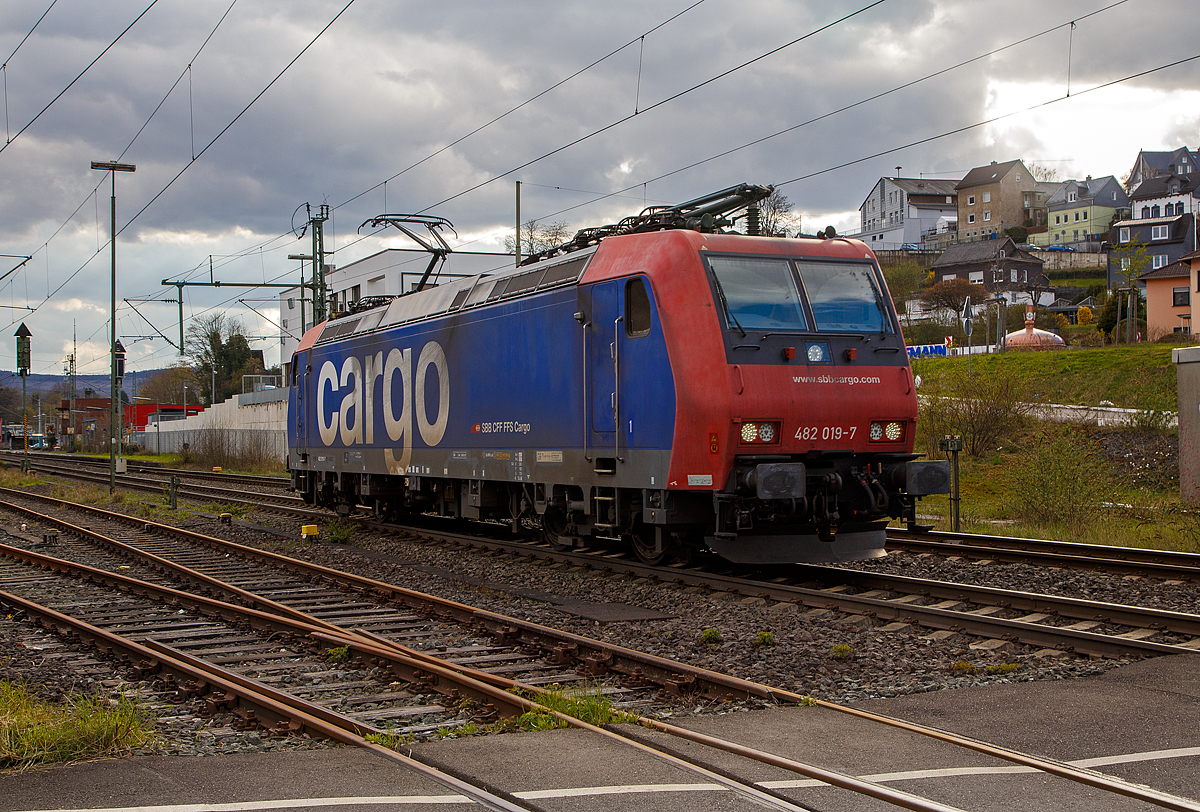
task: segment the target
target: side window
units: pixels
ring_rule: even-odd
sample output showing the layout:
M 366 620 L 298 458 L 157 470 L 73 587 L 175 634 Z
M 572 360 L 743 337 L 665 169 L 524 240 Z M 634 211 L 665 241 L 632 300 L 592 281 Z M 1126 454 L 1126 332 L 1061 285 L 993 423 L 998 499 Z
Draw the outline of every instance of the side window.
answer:
M 651 329 L 651 307 L 648 293 L 643 278 L 636 278 L 628 281 L 625 287 L 625 311 L 626 333 L 628 337 L 638 337 L 648 335 Z

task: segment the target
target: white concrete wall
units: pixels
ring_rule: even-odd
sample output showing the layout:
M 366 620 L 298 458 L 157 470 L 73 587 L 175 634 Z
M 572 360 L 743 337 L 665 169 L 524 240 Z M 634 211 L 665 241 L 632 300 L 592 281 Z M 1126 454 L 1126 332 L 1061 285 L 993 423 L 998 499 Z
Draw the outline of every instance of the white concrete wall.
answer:
M 163 421 L 160 431 L 134 432 L 133 442 L 147 449 L 168 452 L 179 451 L 184 443 L 192 444 L 200 432 L 210 430 L 228 431 L 240 442 L 264 442 L 281 461 L 286 458 L 287 448 L 286 428 L 288 388 L 237 395 L 185 420 Z

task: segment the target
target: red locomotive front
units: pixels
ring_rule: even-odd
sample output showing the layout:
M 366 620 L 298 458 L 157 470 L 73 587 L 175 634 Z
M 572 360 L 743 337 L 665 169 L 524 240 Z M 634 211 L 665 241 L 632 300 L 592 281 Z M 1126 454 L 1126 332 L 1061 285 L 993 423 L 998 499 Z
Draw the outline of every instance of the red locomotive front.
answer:
M 706 515 L 705 544 L 728 559 L 748 562 L 842 560 L 882 555 L 888 518 L 915 520 L 915 496 L 946 492 L 945 464 L 918 461 L 913 453 L 917 400 L 903 339 L 883 278 L 870 250 L 859 241 L 771 238 L 674 230 L 607 238 L 583 283 L 637 271 L 648 276 L 657 304 L 673 375 L 675 420 L 669 470 L 660 508 L 646 508 L 646 521 L 678 526 L 690 516 Z

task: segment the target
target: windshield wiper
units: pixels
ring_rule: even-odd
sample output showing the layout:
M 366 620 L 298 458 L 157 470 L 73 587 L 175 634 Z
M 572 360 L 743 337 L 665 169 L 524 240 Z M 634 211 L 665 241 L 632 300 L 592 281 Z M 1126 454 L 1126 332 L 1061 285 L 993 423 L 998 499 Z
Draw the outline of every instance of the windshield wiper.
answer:
M 737 327 L 741 333 L 742 337 L 746 337 L 747 333 L 730 309 L 722 286 L 716 273 L 714 271 L 713 276 L 717 293 L 727 320 L 731 320 Z

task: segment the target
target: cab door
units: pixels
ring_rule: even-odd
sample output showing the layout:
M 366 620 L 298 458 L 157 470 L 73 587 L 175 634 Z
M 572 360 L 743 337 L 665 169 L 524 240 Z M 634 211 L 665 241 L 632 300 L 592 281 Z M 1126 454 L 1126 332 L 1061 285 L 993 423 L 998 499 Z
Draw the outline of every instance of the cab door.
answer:
M 589 382 L 589 436 L 591 453 L 599 460 L 611 460 L 611 466 L 626 462 L 635 424 L 633 409 L 647 384 L 644 379 L 652 310 L 646 280 L 638 277 L 601 283 L 591 287 L 591 305 L 588 329 Z

